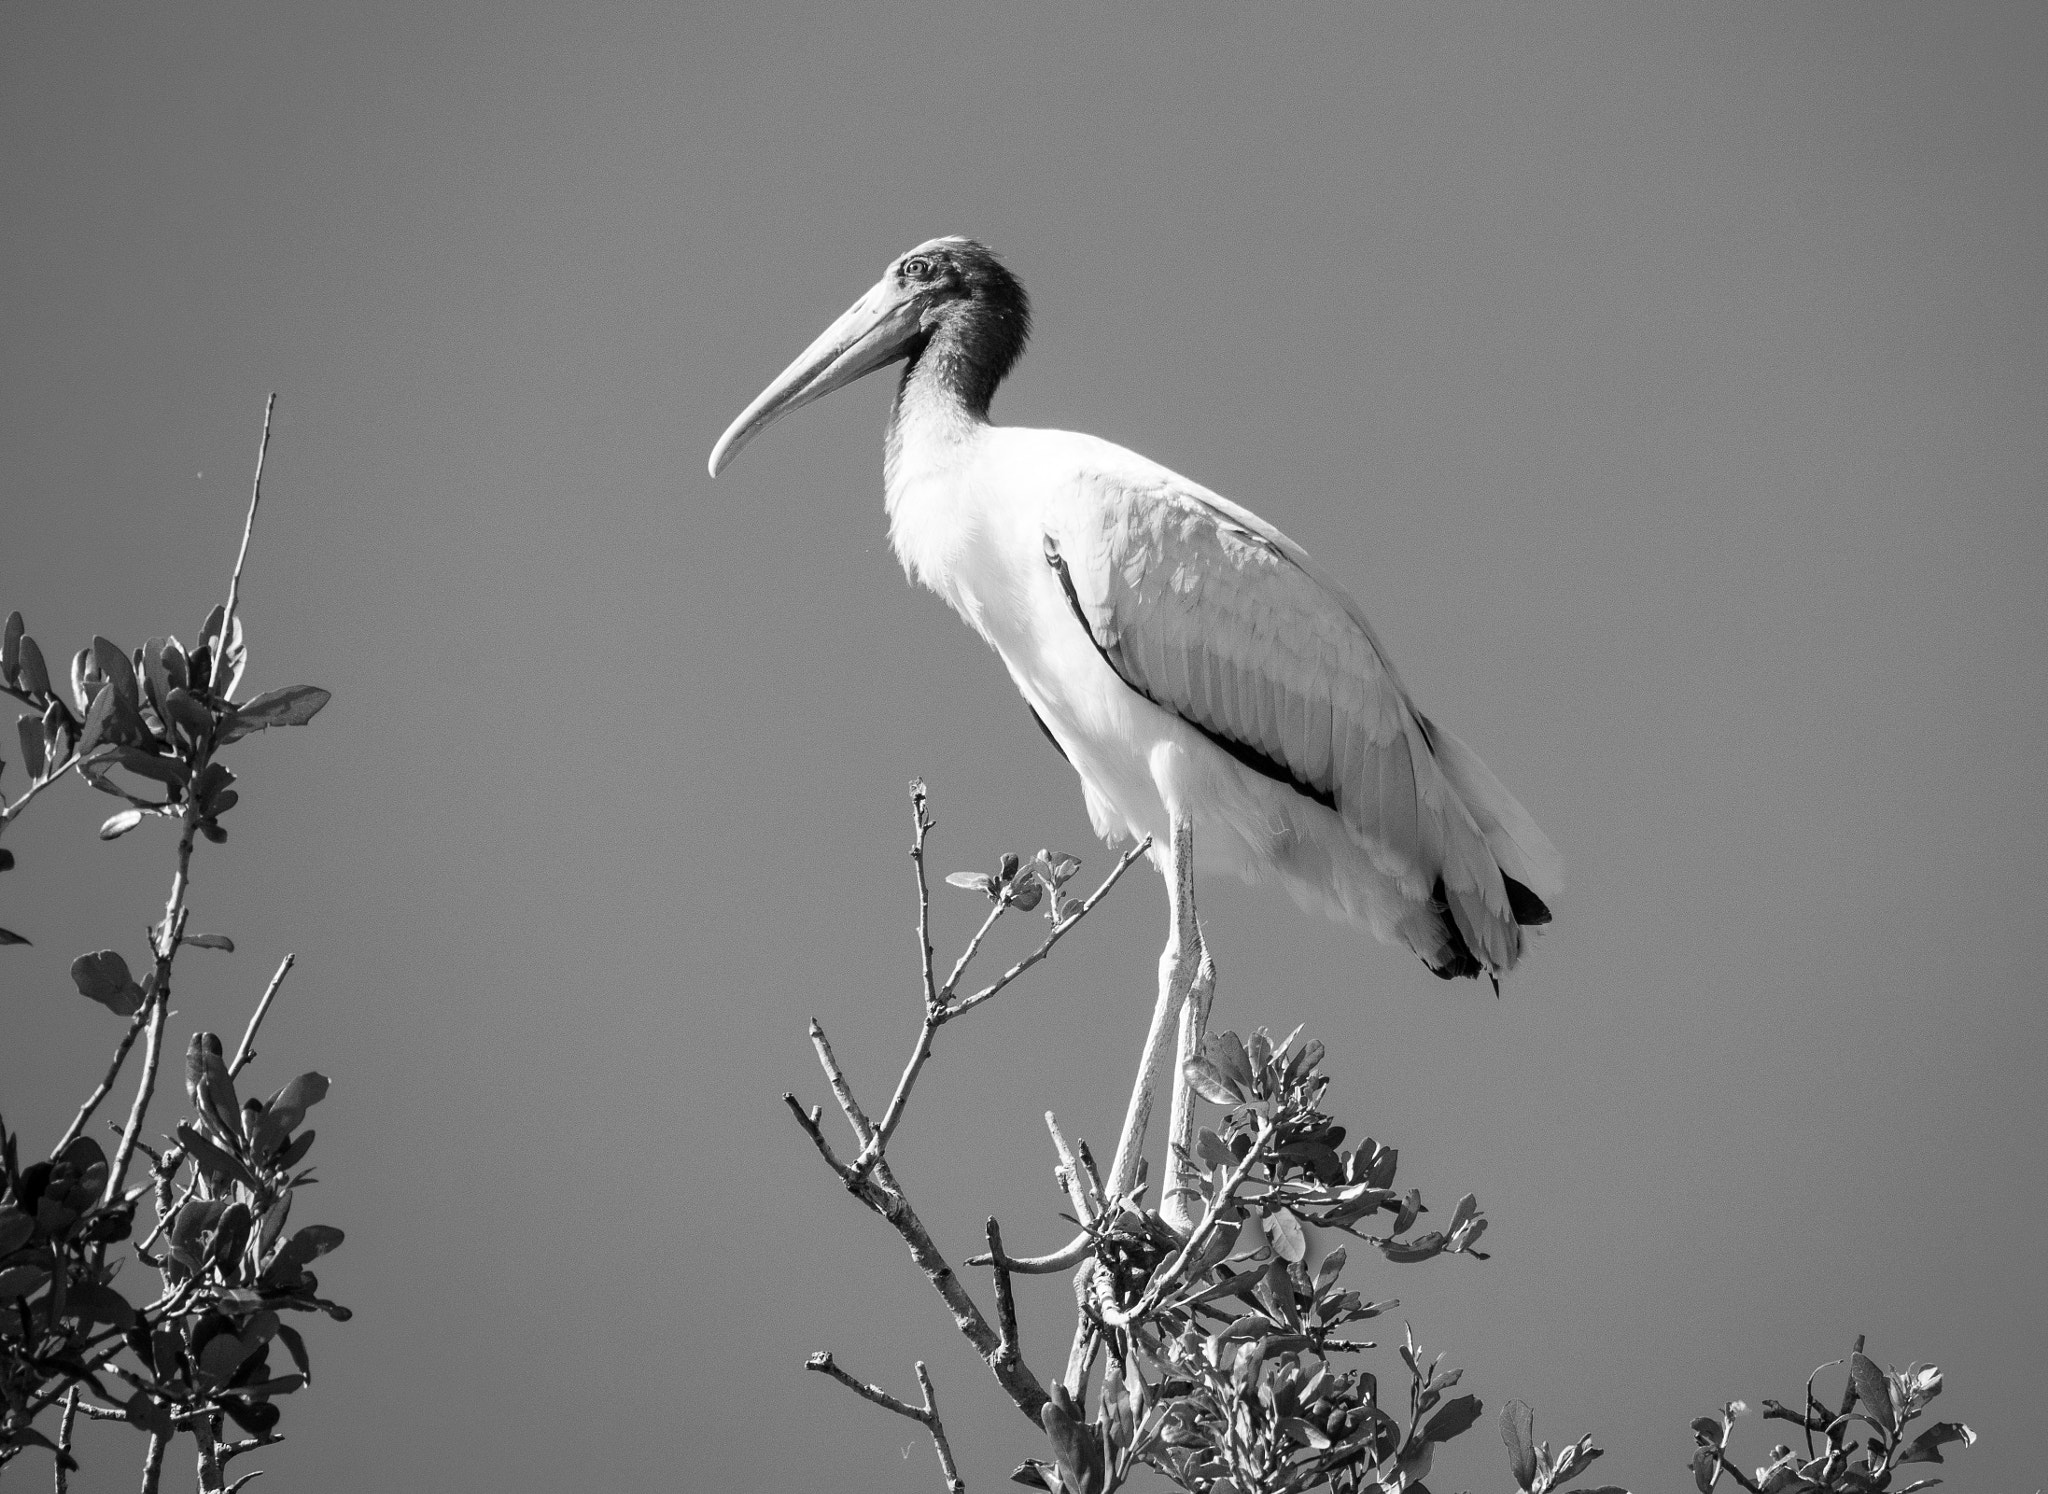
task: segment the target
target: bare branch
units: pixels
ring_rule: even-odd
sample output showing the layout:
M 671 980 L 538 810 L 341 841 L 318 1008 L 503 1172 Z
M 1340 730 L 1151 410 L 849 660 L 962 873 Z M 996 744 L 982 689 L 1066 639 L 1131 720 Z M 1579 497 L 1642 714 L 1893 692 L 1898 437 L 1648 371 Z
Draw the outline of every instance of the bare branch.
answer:
M 69 1466 L 73 1461 L 70 1451 L 74 1424 L 80 1405 L 80 1392 L 75 1384 L 67 1391 L 56 1444 L 54 1483 L 55 1494 L 67 1494 Z
M 924 1362 L 920 1360 L 915 1363 L 914 1368 L 924 1399 L 926 1415 L 925 1424 L 933 1439 L 935 1450 L 950 1494 L 964 1494 L 965 1484 L 958 1471 L 936 1407 L 935 1393 Z
M 1097 905 L 1115 884 L 1151 845 L 1151 837 L 1142 840 L 1121 858 L 1105 880 L 1072 916 L 1057 923 L 1042 944 L 986 987 L 970 996 L 953 1002 L 947 1010 L 947 1018 L 959 1016 L 991 998 L 1028 969 L 1045 959 L 1055 944 Z
M 923 1424 L 926 1413 L 875 1386 L 861 1381 L 837 1365 L 831 1353 L 821 1351 L 810 1356 L 805 1367 L 809 1370 L 825 1374 L 843 1384 L 860 1396 L 894 1413 Z
M 986 1220 L 986 1237 L 989 1248 L 988 1263 L 992 1266 L 997 1307 L 997 1321 L 999 1334 L 998 1355 L 1014 1361 L 1020 1353 L 1014 1294 L 998 1222 L 993 1215 Z
M 978 952 L 981 944 L 993 926 L 1013 903 L 1006 889 L 998 897 L 985 919 L 968 942 L 939 993 L 940 1003 L 950 1003 L 955 993 L 959 980 Z
M 1047 1111 L 1045 1120 L 1060 1161 L 1060 1170 L 1077 1216 L 1085 1224 L 1092 1223 L 1103 1214 L 1105 1204 L 1102 1195 L 1093 1186 L 1094 1178 L 1082 1165 L 1078 1156 L 1068 1142 L 1060 1128 L 1053 1112 Z
M 145 1004 L 149 1011 L 143 1073 L 109 1173 L 102 1201 L 109 1202 L 119 1197 L 125 1182 L 125 1177 L 155 1085 L 161 1052 L 163 1030 L 168 1013 L 169 993 L 167 978 L 169 959 L 159 958 L 160 980 Z M 178 920 L 178 932 L 182 933 L 184 918 L 181 910 Z
M 925 840 L 935 825 L 928 812 L 928 790 L 922 779 L 913 779 L 909 785 L 915 824 L 913 845 L 910 854 L 913 864 L 918 893 L 918 930 L 923 998 L 927 1012 L 939 1004 L 934 976 L 929 914 L 929 888 L 924 859 Z
M 238 554 L 231 577 L 223 618 L 220 647 L 224 655 L 232 637 L 240 584 L 261 494 L 261 478 L 270 435 L 272 417 L 277 395 L 272 391 L 267 402 L 252 488 L 252 497 Z
M 17 817 L 36 796 L 59 780 L 68 772 L 78 766 L 82 755 L 74 753 L 65 763 L 47 771 L 45 775 L 34 780 L 18 799 L 11 804 L 0 804 L 0 827 Z M 14 695 L 25 703 L 31 703 L 27 696 L 13 690 L 7 690 L 8 694 Z
M 809 1024 L 809 1035 L 830 1085 L 846 1119 L 864 1149 L 872 1143 L 875 1132 L 872 1124 L 853 1095 L 848 1081 L 833 1052 L 820 1023 L 814 1017 Z
M 127 1031 L 118 1046 L 106 1074 L 81 1107 L 73 1121 L 51 1153 L 52 1157 L 59 1155 L 79 1136 L 97 1108 L 111 1090 L 138 1035 L 142 1030 L 153 1007 L 146 1001 L 132 1016 Z
M 251 1017 L 228 1069 L 231 1078 L 237 1075 L 256 1056 L 253 1046 L 254 1038 L 284 979 L 295 964 L 295 953 L 287 953 L 270 982 Z
M 152 1433 L 146 1455 L 141 1486 L 141 1494 L 158 1494 L 160 1475 L 168 1439 L 165 1435 Z
M 160 1053 L 162 1030 L 169 1007 L 172 965 L 181 942 L 189 912 L 185 902 L 189 887 L 190 865 L 200 817 L 196 803 L 185 809 L 177 852 L 176 867 L 161 926 L 153 936 L 155 960 L 153 988 L 146 1005 L 151 1007 L 143 1076 L 109 1171 L 103 1202 L 111 1202 L 120 1195 L 148 1105 L 153 1095 Z
M 1094 1236 L 1084 1231 L 1058 1250 L 1050 1254 L 1036 1257 L 1022 1257 L 1000 1256 L 1002 1270 L 1016 1274 L 1049 1274 L 1077 1265 L 1091 1256 L 1095 1243 Z M 966 1258 L 966 1263 L 971 1265 L 998 1264 L 997 1259 L 987 1255 L 977 1255 Z
M 943 1475 L 952 1494 L 964 1494 L 965 1485 L 958 1473 L 936 1406 L 935 1394 L 924 1361 L 918 1361 L 914 1367 L 925 1402 L 922 1408 L 915 1407 L 876 1386 L 861 1381 L 838 1366 L 829 1352 L 818 1352 L 806 1361 L 806 1369 L 825 1374 L 846 1386 L 864 1399 L 924 1426 L 932 1437 Z

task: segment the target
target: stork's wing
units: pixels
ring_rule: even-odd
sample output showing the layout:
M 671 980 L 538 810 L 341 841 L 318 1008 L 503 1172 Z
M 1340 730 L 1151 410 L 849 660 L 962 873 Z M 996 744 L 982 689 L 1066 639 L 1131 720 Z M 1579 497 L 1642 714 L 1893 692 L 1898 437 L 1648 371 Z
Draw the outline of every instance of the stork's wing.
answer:
M 1447 902 L 1469 947 L 1495 968 L 1505 968 L 1519 951 L 1518 922 L 1542 922 L 1560 881 L 1556 854 L 1529 817 L 1470 751 L 1415 711 L 1357 603 L 1319 573 L 1298 545 L 1245 509 L 1158 468 L 1157 475 L 1084 474 L 1074 500 L 1049 518 L 1046 559 L 1060 572 L 1075 614 L 1110 664 L 1132 687 L 1192 724 L 1235 757 L 1335 809 L 1378 865 L 1417 896 Z

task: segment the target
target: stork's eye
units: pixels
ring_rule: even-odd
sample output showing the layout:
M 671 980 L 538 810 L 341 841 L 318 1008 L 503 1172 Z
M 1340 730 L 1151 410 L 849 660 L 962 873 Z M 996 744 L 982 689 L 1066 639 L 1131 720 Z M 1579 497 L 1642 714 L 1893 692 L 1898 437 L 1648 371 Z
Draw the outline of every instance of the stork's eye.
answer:
M 918 256 L 905 261 L 902 267 L 902 273 L 908 279 L 923 281 L 931 279 L 935 273 L 932 261 L 922 256 Z

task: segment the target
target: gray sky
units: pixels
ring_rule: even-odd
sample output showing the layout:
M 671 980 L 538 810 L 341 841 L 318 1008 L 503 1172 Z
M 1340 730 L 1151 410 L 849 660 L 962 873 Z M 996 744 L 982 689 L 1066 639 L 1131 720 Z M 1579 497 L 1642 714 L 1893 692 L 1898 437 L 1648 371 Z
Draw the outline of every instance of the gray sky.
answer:
M 871 1094 L 900 1064 L 914 1021 L 903 781 L 932 781 L 941 872 L 1049 843 L 1101 868 L 1069 769 L 1040 741 L 993 655 L 897 569 L 882 530 L 880 378 L 780 424 L 714 486 L 702 460 L 723 424 L 902 248 L 943 231 L 987 238 L 1034 291 L 1041 329 L 995 416 L 1103 434 L 1249 504 L 1301 541 L 1362 600 L 1423 706 L 1486 756 L 1567 858 L 1559 920 L 1498 1001 L 1258 889 L 1204 885 L 1223 1026 L 1307 1024 L 1331 1049 L 1339 1119 L 1402 1147 L 1404 1173 L 1443 1204 L 1476 1189 L 1496 1258 L 1355 1272 L 1467 1372 L 1490 1413 L 1431 1484 L 1505 1487 L 1491 1410 L 1520 1396 L 1552 1438 L 1594 1433 L 1607 1478 L 1649 1491 L 1681 1481 L 1690 1419 L 1729 1397 L 1785 1397 L 1861 1330 L 1880 1360 L 1937 1359 L 1982 1444 L 1953 1463 L 1955 1490 L 2022 1487 L 2039 1425 L 2042 1196 L 2048 688 L 2048 17 L 2028 5 L 935 8 L 861 1 L 830 5 L 12 7 L 3 26 L 0 594 L 53 649 L 195 629 L 232 560 L 264 393 L 282 397 L 247 596 L 256 686 L 317 682 L 336 696 L 316 725 L 240 748 L 245 802 L 198 864 L 195 920 L 237 937 L 237 955 L 191 954 L 176 1029 L 238 1027 L 281 953 L 299 952 L 258 1073 L 326 1070 L 318 1215 L 350 1234 L 322 1280 L 359 1315 L 311 1329 L 318 1382 L 289 1406 L 273 1476 L 288 1488 L 936 1488 L 927 1446 L 800 1365 L 817 1348 L 902 1391 L 927 1357 L 972 1487 L 990 1490 L 1034 1444 L 888 1233 L 833 1186 L 781 1109 L 783 1089 L 825 1100 L 802 1030 L 816 1014 Z M 1147 872 L 1019 991 L 946 1034 L 898 1145 L 899 1168 L 957 1259 L 993 1210 L 1019 1250 L 1063 1239 L 1040 1114 L 1109 1137 L 1149 1004 L 1164 908 Z M 93 840 L 105 804 L 67 789 L 17 829 L 0 914 L 37 944 L 0 953 L 0 1111 L 46 1145 L 101 1065 L 115 1024 L 70 990 L 70 957 L 138 932 L 163 899 L 169 835 Z M 1026 1302 L 1026 1353 L 1049 1374 L 1070 1315 L 1062 1282 Z M 138 1439 L 118 1428 L 92 1440 L 90 1490 L 131 1487 Z M 974 907 L 940 902 L 942 944 L 964 936 Z

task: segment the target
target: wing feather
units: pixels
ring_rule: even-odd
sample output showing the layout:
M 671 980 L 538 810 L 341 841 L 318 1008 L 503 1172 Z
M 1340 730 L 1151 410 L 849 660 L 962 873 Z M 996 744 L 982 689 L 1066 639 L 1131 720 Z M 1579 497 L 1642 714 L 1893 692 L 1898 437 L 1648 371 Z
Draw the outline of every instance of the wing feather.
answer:
M 1474 955 L 1495 971 L 1511 967 L 1522 946 L 1502 874 L 1544 899 L 1556 893 L 1557 855 L 1526 813 L 1466 746 L 1418 716 L 1356 603 L 1326 579 L 1291 540 L 1241 508 L 1157 468 L 1080 473 L 1070 500 L 1047 514 L 1048 556 L 1058 553 L 1077 609 L 1103 655 L 1134 688 L 1204 731 L 1241 761 L 1336 809 L 1353 838 L 1409 901 L 1399 927 L 1432 964 L 1470 964 Z

